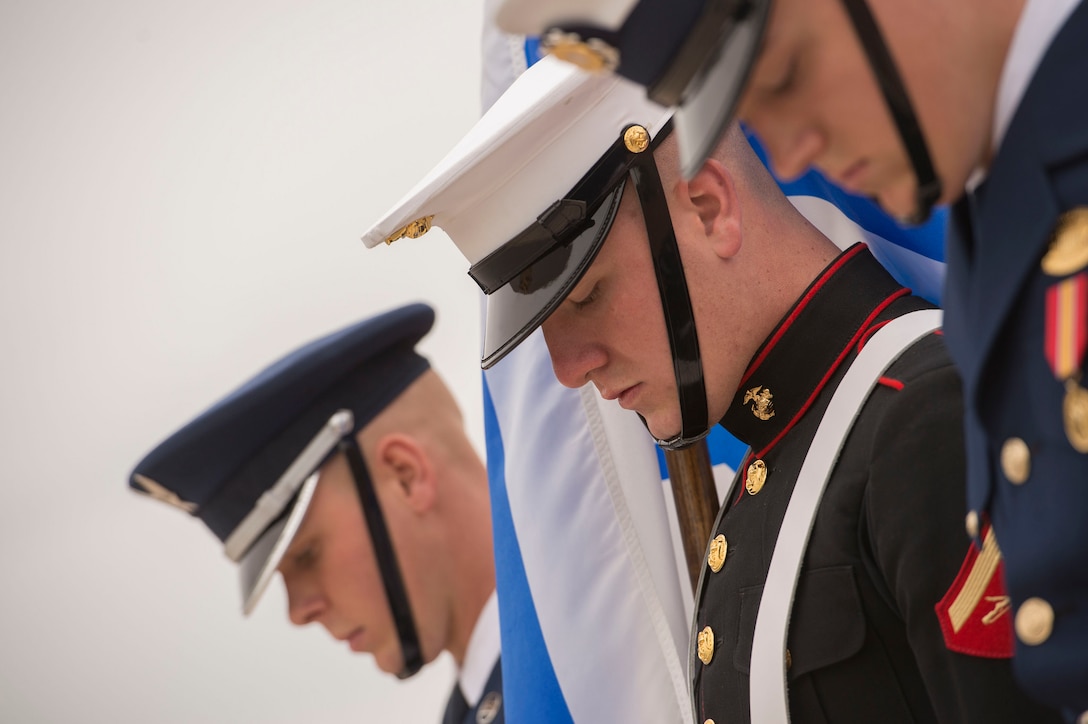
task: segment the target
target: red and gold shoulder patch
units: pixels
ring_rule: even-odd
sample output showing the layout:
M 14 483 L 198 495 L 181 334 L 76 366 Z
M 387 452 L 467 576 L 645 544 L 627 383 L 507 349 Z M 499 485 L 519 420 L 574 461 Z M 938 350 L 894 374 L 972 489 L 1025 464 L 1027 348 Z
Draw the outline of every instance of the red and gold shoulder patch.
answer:
M 981 551 L 972 543 L 954 583 L 935 607 L 947 648 L 960 653 L 987 658 L 1011 658 L 1014 650 L 1014 637 L 1012 625 L 1011 603 L 1005 587 L 1003 562 L 992 527 L 986 526 L 982 537 L 983 543 Z

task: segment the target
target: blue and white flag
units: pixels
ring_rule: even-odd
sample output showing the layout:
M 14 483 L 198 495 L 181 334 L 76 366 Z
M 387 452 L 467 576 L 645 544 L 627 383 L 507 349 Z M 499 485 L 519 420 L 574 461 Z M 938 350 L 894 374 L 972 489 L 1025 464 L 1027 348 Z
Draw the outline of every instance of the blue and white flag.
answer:
M 520 724 L 621 721 L 692 722 L 686 671 L 693 604 L 664 459 L 637 417 L 602 399 L 591 385 L 575 391 L 562 387 L 555 378 L 540 330 L 484 375 L 485 419 L 500 617 L 506 720 Z M 800 211 L 843 248 L 862 239 L 899 280 L 927 298 L 937 299 L 943 275 L 943 211 L 922 229 L 905 231 L 867 200 L 845 194 L 815 173 L 782 186 Z M 538 55 L 536 40 L 503 35 L 493 28 L 484 28 L 483 96 L 485 109 Z M 721 497 L 746 448 L 718 427 L 707 440 Z

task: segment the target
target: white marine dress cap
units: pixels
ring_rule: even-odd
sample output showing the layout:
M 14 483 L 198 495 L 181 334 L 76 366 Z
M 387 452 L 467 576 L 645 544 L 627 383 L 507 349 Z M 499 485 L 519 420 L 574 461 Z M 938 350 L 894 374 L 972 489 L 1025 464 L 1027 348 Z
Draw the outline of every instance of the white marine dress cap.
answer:
M 671 117 L 667 109 L 646 99 L 644 89 L 619 76 L 587 73 L 570 64 L 546 56 L 517 79 L 451 152 L 362 237 L 368 247 L 421 236 L 433 227 L 442 229 L 479 273 L 470 272 L 487 294 L 487 316 L 483 337 L 482 365 L 489 368 L 537 328 L 567 295 L 594 258 L 608 230 L 622 194 L 627 169 L 601 169 L 605 159 L 630 126 L 642 126 L 653 139 Z

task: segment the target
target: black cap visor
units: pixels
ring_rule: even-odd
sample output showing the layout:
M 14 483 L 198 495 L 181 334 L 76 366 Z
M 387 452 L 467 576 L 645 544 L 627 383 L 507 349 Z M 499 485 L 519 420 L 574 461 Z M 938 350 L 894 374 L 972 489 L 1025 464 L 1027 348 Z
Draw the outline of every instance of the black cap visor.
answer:
M 487 369 L 494 365 L 539 327 L 567 296 L 592 263 L 610 230 L 622 198 L 628 174 L 643 153 L 650 153 L 670 133 L 671 125 L 667 122 L 648 145 L 628 147 L 625 137 L 630 130 L 647 130 L 634 124 L 621 129 L 617 139 L 565 197 L 554 203 L 523 231 L 471 267 L 469 274 L 487 295 L 487 315 L 483 337 L 482 368 Z
M 637 4 L 619 29 L 606 29 L 573 21 L 559 24 L 562 31 L 603 42 L 619 50 L 617 73 L 645 87 L 649 98 L 660 105 L 677 108 L 674 118 L 678 132 L 681 168 L 686 178 L 692 177 L 704 163 L 731 119 L 761 47 L 773 0 L 643 0 Z
M 608 193 L 596 209 L 588 211 L 590 215 L 582 221 L 582 231 L 566 242 L 552 237 L 541 243 L 547 249 L 533 263 L 522 269 L 512 279 L 487 294 L 486 319 L 483 337 L 482 367 L 486 369 L 496 364 L 542 324 L 567 296 L 593 262 L 611 227 L 623 193 L 624 183 L 621 177 L 619 184 Z
M 686 178 L 691 178 L 702 166 L 713 150 L 734 115 L 738 101 L 761 49 L 771 3 L 767 0 L 761 0 L 756 2 L 736 4 L 745 9 L 728 18 L 721 26 L 721 34 L 708 45 L 716 51 L 690 77 L 674 116 L 674 121 L 677 132 L 681 170 Z M 686 45 L 705 42 L 693 33 Z M 681 63 L 682 52 L 673 65 Z

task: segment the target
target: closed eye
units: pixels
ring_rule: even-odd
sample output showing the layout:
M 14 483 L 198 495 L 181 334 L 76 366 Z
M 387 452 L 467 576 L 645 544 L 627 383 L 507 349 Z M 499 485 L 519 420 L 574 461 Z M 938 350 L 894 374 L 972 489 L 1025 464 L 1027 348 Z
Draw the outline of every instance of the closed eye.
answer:
M 798 70 L 797 54 L 792 55 L 784 73 L 774 85 L 770 88 L 769 92 L 773 95 L 783 95 L 791 90 L 795 84 Z
M 318 553 L 315 545 L 309 545 L 290 557 L 292 566 L 295 570 L 307 570 L 313 567 L 317 563 Z
M 595 284 L 587 294 L 578 300 L 571 298 L 569 300 L 576 309 L 580 311 L 597 299 L 599 295 L 599 284 Z

